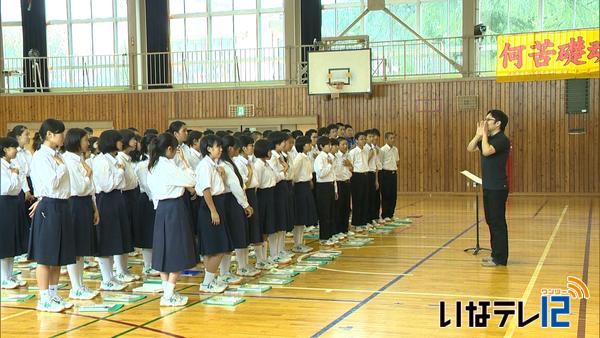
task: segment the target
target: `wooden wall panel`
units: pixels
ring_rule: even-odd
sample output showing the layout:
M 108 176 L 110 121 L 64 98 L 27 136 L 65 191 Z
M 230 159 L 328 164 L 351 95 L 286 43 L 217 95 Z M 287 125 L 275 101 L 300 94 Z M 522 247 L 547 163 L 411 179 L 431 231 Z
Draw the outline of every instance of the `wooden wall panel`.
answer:
M 242 88 L 104 93 L 23 95 L 0 96 L 0 125 L 4 127 L 9 122 L 40 121 L 50 116 L 69 121 L 112 120 L 117 128 L 134 126 L 140 129 L 153 128 L 164 130 L 169 119 L 225 118 L 228 104 L 239 103 L 255 103 L 257 116 L 306 116 L 317 115 L 320 125 L 341 121 L 354 125 L 355 131 L 376 127 L 383 131 L 396 132 L 400 153 L 399 190 L 409 192 L 467 192 L 466 181 L 457 173 L 464 168 L 479 173 L 479 157 L 465 151 L 466 145 L 474 133 L 476 121 L 482 118 L 488 109 L 497 108 L 508 113 L 510 120 L 507 132 L 513 144 L 513 192 L 600 193 L 600 131 L 600 79 L 590 80 L 590 110 L 587 123 L 588 131 L 585 135 L 568 135 L 565 108 L 565 81 L 555 81 L 511 83 L 498 83 L 489 79 L 391 83 L 374 85 L 374 95 L 370 98 L 363 96 L 352 96 L 331 100 L 318 96 L 307 96 L 306 87 L 298 86 L 263 88 Z M 479 95 L 479 110 L 458 111 L 456 98 L 463 95 Z

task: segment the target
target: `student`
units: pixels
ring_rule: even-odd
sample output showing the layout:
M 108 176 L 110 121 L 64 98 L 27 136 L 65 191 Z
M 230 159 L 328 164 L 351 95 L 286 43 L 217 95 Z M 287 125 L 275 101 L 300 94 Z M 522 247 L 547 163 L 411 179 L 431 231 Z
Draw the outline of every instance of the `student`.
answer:
M 248 219 L 248 242 L 253 245 L 257 257 L 262 256 L 264 239 L 261 229 L 259 217 L 259 211 L 257 195 L 256 191 L 259 184 L 254 167 L 254 141 L 250 136 L 242 135 L 240 138 L 240 150 L 239 155 L 234 158 L 233 161 L 239 172 L 246 188 L 245 193 L 249 204 L 254 211 Z M 258 275 L 260 271 L 250 265 L 246 262 L 246 268 L 240 268 L 239 264 L 236 274 L 240 276 L 249 277 Z
M 348 143 L 348 146 L 351 151 L 356 145 L 357 140 L 358 136 L 355 137 L 354 133 L 353 128 L 351 125 L 347 124 L 345 126 L 345 137 Z
M 76 262 L 67 266 L 68 273 L 71 281 L 71 289 L 69 295 L 70 299 L 90 300 L 97 296 L 99 292 L 90 290 L 83 282 L 84 257 L 96 255 L 96 238 L 95 227 L 99 222 L 99 214 L 94 200 L 95 188 L 92 178 L 92 168 L 84 161 L 84 155 L 89 149 L 88 133 L 83 129 L 73 128 L 68 130 L 65 137 L 64 146 L 66 151 L 63 155 L 64 162 L 68 170 L 70 183 L 70 197 L 68 201 L 70 216 L 74 227 L 75 237 L 75 246 Z
M 40 293 L 40 297 L 37 304 L 37 311 L 60 312 L 74 305 L 62 299 L 57 291 L 61 265 L 75 264 L 75 235 L 68 204 L 70 193 L 69 173 L 60 154 L 57 149 L 63 146 L 65 126 L 62 122 L 54 119 L 47 119 L 42 123 L 39 133 L 42 143 L 33 156 L 31 164 L 31 178 L 35 195 L 41 200 L 32 206 L 33 216 L 28 249 L 29 259 L 37 262 L 36 277 Z
M 369 150 L 368 162 L 369 170 L 367 174 L 367 191 L 369 203 L 367 207 L 367 224 L 369 228 L 378 224 L 377 222 L 379 218 L 379 203 L 380 199 L 377 195 L 379 188 L 378 177 L 377 173 L 378 151 L 374 143 L 375 132 L 371 129 L 366 131 L 367 139 L 367 143 L 365 147 Z
M 16 125 L 9 134 L 9 136 L 17 140 L 18 144 L 16 157 L 13 161 L 13 163 L 23 177 L 27 178 L 23 183 L 22 187 L 23 195 L 21 196 L 26 204 L 26 210 L 30 207 L 34 199 L 31 189 L 30 169 L 32 158 L 31 152 L 25 148 L 30 142 L 30 131 L 25 125 Z
M 158 136 L 154 134 L 148 134 L 142 138 L 141 145 L 141 150 L 142 156 L 140 161 L 136 163 L 135 168 L 136 175 L 138 179 L 140 191 L 137 203 L 136 216 L 136 220 L 134 231 L 134 246 L 142 249 L 142 255 L 144 263 L 143 274 L 146 276 L 155 277 L 160 275 L 159 271 L 152 268 L 152 254 L 155 217 L 156 213 L 154 207 L 152 199 L 152 193 L 148 184 L 148 166 L 151 152 L 153 151 L 153 142 Z
M 364 231 L 368 221 L 369 201 L 370 196 L 367 191 L 369 165 L 368 167 L 369 157 L 369 150 L 366 146 L 366 136 L 364 132 L 360 132 L 356 134 L 356 147 L 349 152 L 348 157 L 349 161 L 353 167 L 353 171 L 350 184 L 351 184 L 352 218 L 351 222 L 357 231 Z
M 330 153 L 331 149 L 331 140 L 326 136 L 322 136 L 316 141 L 320 152 L 314 163 L 314 168 L 316 175 L 316 198 L 317 210 L 319 218 L 319 236 L 321 245 L 330 246 L 336 244 L 332 237 L 334 234 L 334 204 L 337 197 L 337 190 L 335 182 L 335 174 L 333 166 L 333 160 Z
M 171 122 L 167 131 L 168 132 L 175 136 L 178 142 L 178 146 L 177 153 L 174 159 L 176 163 L 180 168 L 184 169 L 191 168 L 189 161 L 190 154 L 189 153 L 189 148 L 186 142 L 188 138 L 188 132 L 187 127 L 185 123 L 181 121 L 175 121 Z
M 202 137 L 202 133 L 199 131 L 189 131 L 187 139 L 185 143 L 189 150 L 189 163 L 191 170 L 195 170 L 198 164 L 202 160 L 202 156 L 200 152 L 200 141 Z
M 397 168 L 399 160 L 398 150 L 395 145 L 395 134 L 391 132 L 386 132 L 384 136 L 386 144 L 380 149 L 380 162 L 382 163 L 381 180 L 381 198 L 382 212 L 381 217 L 387 222 L 393 218 L 396 205 L 397 193 Z
M 269 166 L 276 172 L 275 199 L 273 207 L 275 211 L 275 223 L 276 233 L 269 235 L 269 251 L 271 259 L 278 264 L 286 264 L 291 262 L 291 258 L 285 250 L 285 235 L 288 230 L 289 224 L 289 185 L 285 180 L 289 167 L 282 154 L 286 143 L 287 135 L 281 132 L 276 131 L 269 135 L 269 140 L 273 146 L 273 151 L 271 151 L 271 157 L 268 161 Z
M 309 154 L 312 148 L 310 138 L 306 136 L 301 136 L 296 141 L 295 147 L 298 153 L 293 163 L 292 168 L 294 183 L 294 193 L 295 199 L 294 222 L 295 225 L 293 230 L 294 246 L 291 251 L 298 253 L 306 253 L 312 251 L 312 248 L 303 244 L 303 239 L 305 226 L 316 226 L 318 222 L 317 209 L 314 201 L 312 176 L 313 168 L 313 161 L 309 158 Z
M 375 220 L 374 226 L 376 225 L 385 223 L 381 216 L 381 185 L 382 177 L 381 179 L 382 171 L 382 166 L 380 150 L 379 143 L 380 133 L 378 129 L 374 128 L 372 129 L 373 137 L 372 144 L 375 151 L 375 159 L 374 159 L 376 167 L 376 183 L 375 200 L 373 204 L 373 216 Z
M 229 229 L 226 223 L 226 202 L 224 178 L 224 169 L 218 165 L 222 152 L 222 140 L 214 135 L 209 135 L 202 138 L 200 149 L 204 157 L 196 169 L 196 175 L 197 181 L 195 189 L 202 196 L 198 216 L 199 251 L 204 257 L 205 275 L 199 291 L 211 293 L 220 293 L 227 289 L 227 284 L 220 278 L 214 278 L 224 255 L 233 250 Z
M 295 141 L 291 135 L 286 134 L 286 140 L 285 145 L 281 153 L 283 160 L 287 165 L 288 169 L 285 174 L 284 182 L 286 183 L 288 192 L 287 207 L 287 211 L 286 236 L 288 233 L 291 237 L 295 224 L 295 199 L 294 192 L 293 173 L 291 169 L 293 162 L 295 156 L 297 156 L 297 152 L 295 152 Z M 290 256 L 293 256 L 293 252 L 285 250 L 285 244 L 282 249 Z
M 223 138 L 223 149 L 220 166 L 225 170 L 225 185 L 227 225 L 230 233 L 233 247 L 235 249 L 239 274 L 251 277 L 259 273 L 256 269 L 250 269 L 248 265 L 249 245 L 248 218 L 252 216 L 254 212 L 248 201 L 245 193 L 244 182 L 238 169 L 232 159 L 239 155 L 240 147 L 240 140 L 228 135 Z M 221 263 L 220 270 L 220 275 L 224 282 L 231 284 L 239 284 L 242 279 L 230 273 L 231 254 L 225 254 Z
M 345 124 L 339 122 L 337 123 L 338 129 L 338 136 L 337 134 L 338 141 L 339 143 L 339 138 L 345 138 Z
M 336 124 L 331 124 L 327 126 L 327 136 L 331 139 L 337 139 L 338 135 L 338 125 Z
M 309 152 L 309 157 L 314 161 L 318 154 L 319 153 L 317 145 L 317 141 L 318 137 L 317 132 L 315 129 L 311 129 L 306 132 L 306 136 L 310 138 L 311 142 L 311 146 L 312 148 L 310 154 Z
M 138 143 L 134 132 L 129 129 L 124 129 L 119 131 L 123 139 L 122 142 L 123 146 L 121 151 L 119 151 L 116 158 L 124 168 L 124 185 L 122 189 L 122 194 L 125 201 L 130 227 L 130 234 L 123 239 L 127 249 L 126 253 L 121 254 L 114 257 L 115 264 L 117 272 L 116 279 L 123 283 L 133 282 L 140 279 L 140 276 L 129 273 L 127 266 L 128 254 L 134 251 L 133 240 L 134 236 L 133 229 L 137 228 L 136 221 L 136 217 L 137 202 L 139 198 L 139 186 L 132 158 L 132 154 L 136 152 Z
M 89 137 L 89 148 L 88 153 L 86 157 L 86 161 L 87 160 L 93 159 L 96 155 L 100 153 L 98 148 L 98 144 L 99 138 L 94 136 L 93 137 Z
M 351 203 L 351 180 L 353 167 L 349 159 L 348 144 L 344 137 L 338 137 L 337 141 L 339 145 L 338 150 L 335 154 L 334 166 L 338 191 L 338 199 L 336 202 L 336 215 L 335 219 L 336 227 L 336 233 L 348 236 L 354 235 L 354 233 L 349 230 L 349 220 L 351 208 L 350 201 Z
M 100 152 L 92 161 L 93 180 L 96 188 L 96 203 L 100 218 L 100 223 L 96 226 L 97 242 L 97 255 L 99 259 L 102 280 L 99 290 L 114 291 L 122 290 L 127 286 L 120 281 L 128 279 L 124 274 L 120 276 L 113 276 L 112 268 L 114 261 L 113 257 L 131 252 L 131 224 L 126 210 L 127 206 L 121 191 L 125 186 L 124 165 L 118 161 L 117 154 L 123 147 L 123 137 L 117 130 L 107 130 L 101 133 L 98 144 Z
M 0 234 L 0 266 L 1 273 L 0 280 L 2 289 L 13 289 L 27 284 L 26 281 L 18 279 L 13 276 L 13 271 L 14 257 L 21 255 L 27 252 L 27 230 L 29 225 L 24 204 L 19 200 L 19 195 L 25 182 L 23 174 L 10 162 L 16 158 L 19 143 L 12 137 L 6 138 L 0 138 L 0 215 Z
M 191 169 L 184 170 L 178 167 L 173 160 L 177 153 L 178 145 L 177 139 L 171 133 L 163 133 L 152 140 L 152 148 L 148 165 L 148 186 L 156 209 L 152 248 L 152 268 L 160 272 L 163 289 L 163 295 L 160 300 L 160 306 L 183 306 L 187 304 L 188 298 L 175 292 L 175 285 L 182 270 L 194 267 L 197 263 L 191 226 L 191 222 L 185 201 L 184 191 L 188 190 L 193 197 L 195 193 L 194 187 L 195 181 Z
M 279 265 L 271 259 L 267 259 L 267 248 L 266 241 L 268 237 L 277 232 L 275 224 L 275 211 L 273 207 L 275 202 L 276 173 L 267 162 L 271 157 L 272 147 L 272 143 L 266 140 L 258 140 L 254 145 L 254 152 L 256 159 L 254 163 L 254 171 L 258 184 L 257 194 L 259 221 L 262 237 L 262 245 L 255 246 L 255 249 L 257 261 L 255 267 L 260 270 L 269 270 L 274 267 Z
M 84 127 L 83 129 L 85 130 L 88 135 L 88 137 L 92 137 L 94 132 L 92 128 L 90 127 Z

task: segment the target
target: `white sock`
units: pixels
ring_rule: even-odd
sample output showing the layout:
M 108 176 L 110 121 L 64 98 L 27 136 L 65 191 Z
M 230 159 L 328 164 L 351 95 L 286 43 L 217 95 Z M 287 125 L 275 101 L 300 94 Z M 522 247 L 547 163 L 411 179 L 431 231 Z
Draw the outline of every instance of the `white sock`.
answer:
M 112 280 L 113 276 L 112 272 L 113 258 L 111 257 L 99 257 L 99 263 L 102 276 L 103 282 L 108 282 Z
M 80 286 L 84 286 L 83 279 L 84 265 L 84 261 L 83 257 L 80 257 L 76 262 L 78 273 L 79 278 Z
M 69 277 L 71 282 L 71 286 L 73 290 L 77 290 L 81 288 L 80 278 L 77 263 L 73 264 L 71 264 L 67 265 L 67 269 Z
M 225 254 L 222 259 L 219 267 L 220 271 L 220 276 L 224 276 L 230 272 L 231 254 Z
M 276 233 L 268 235 L 269 252 L 271 257 L 276 257 L 278 254 L 278 233 Z
M 13 277 L 14 267 L 14 258 L 9 258 L 8 276 L 9 278 Z
M 172 297 L 174 292 L 175 284 L 174 284 L 167 282 L 163 282 L 163 294 L 165 298 L 170 298 Z
M 55 296 L 57 295 L 58 287 L 57 285 L 49 285 L 49 295 L 51 296 Z
M 266 257 L 263 251 L 264 244 L 262 243 L 258 244 L 255 244 L 254 246 L 256 258 L 257 262 L 264 262 L 266 259 Z
M 285 243 L 286 233 L 287 232 L 283 231 L 279 233 L 279 238 L 278 242 L 279 248 L 279 252 L 285 251 Z
M 214 281 L 215 274 L 207 271 L 208 270 L 205 270 L 204 281 L 203 279 L 203 284 L 207 285 L 211 283 L 212 283 L 213 279 Z
M 242 269 L 246 269 L 248 266 L 248 252 L 249 252 L 248 248 L 244 248 L 246 249 L 237 249 L 235 250 L 238 264 L 238 270 Z
M 50 292 L 47 288 L 47 290 L 40 290 L 40 299 L 43 301 L 48 300 L 50 297 Z
M 11 257 L 7 257 L 9 258 L 4 258 L 0 260 L 0 280 L 3 281 L 7 280 L 12 276 L 12 272 L 10 268 L 10 262 L 14 259 Z
M 267 259 L 268 255 L 268 253 L 267 242 L 263 242 L 262 247 L 262 254 L 265 260 Z
M 114 258 L 117 274 L 127 274 L 128 272 L 127 266 L 128 254 L 126 253 L 127 254 L 118 255 L 114 255 Z
M 151 268 L 152 260 L 152 249 L 142 249 L 142 253 L 144 264 L 144 269 L 148 269 Z
M 306 228 L 302 225 L 300 226 L 294 226 L 293 232 L 294 238 L 294 243 L 296 247 L 297 247 L 303 244 L 303 240 L 304 228 Z

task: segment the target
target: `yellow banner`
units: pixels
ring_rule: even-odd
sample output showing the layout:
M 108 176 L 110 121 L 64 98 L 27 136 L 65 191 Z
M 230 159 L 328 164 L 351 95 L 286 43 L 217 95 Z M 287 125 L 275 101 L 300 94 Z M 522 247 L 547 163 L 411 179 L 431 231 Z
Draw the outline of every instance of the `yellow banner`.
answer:
M 576 30 L 519 34 L 511 35 L 499 35 L 497 42 L 496 79 L 500 82 L 581 78 L 600 77 L 600 29 L 587 29 L 585 30 Z

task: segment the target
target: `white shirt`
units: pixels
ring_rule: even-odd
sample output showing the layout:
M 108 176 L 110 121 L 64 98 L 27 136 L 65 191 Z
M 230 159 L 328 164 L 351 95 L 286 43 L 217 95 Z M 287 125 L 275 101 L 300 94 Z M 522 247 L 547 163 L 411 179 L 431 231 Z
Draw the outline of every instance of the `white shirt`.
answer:
M 280 160 L 281 155 L 274 150 L 270 153 L 272 153 L 271 159 L 267 160 L 267 162 L 271 167 L 275 173 L 276 175 L 276 183 L 278 183 L 283 180 L 285 179 L 285 175 L 284 168 L 280 161 L 284 160 L 282 159 Z
M 27 176 L 30 176 L 30 168 L 32 159 L 32 155 L 26 148 L 17 147 L 17 151 L 16 158 L 11 161 L 11 163 L 16 164 L 16 168 L 19 169 L 19 175 L 20 175 L 26 178 L 23 182 L 22 189 L 25 192 L 29 192 L 30 188 L 28 183 L 26 179 Z
M 369 171 L 368 160 L 368 150 L 366 146 L 361 149 L 357 146 L 351 150 L 348 154 L 349 159 L 353 166 L 353 172 L 358 173 L 365 173 Z
M 199 152 L 195 149 L 193 147 L 189 147 L 189 159 L 188 159 L 190 167 L 194 172 L 196 168 L 199 163 L 202 159 L 203 157 L 200 152 Z
M 69 173 L 70 186 L 71 192 L 71 196 L 91 196 L 95 194 L 95 188 L 93 182 L 91 178 L 87 176 L 87 173 L 83 165 L 84 162 L 82 156 L 71 152 L 64 152 L 63 157 Z
M 245 209 L 249 206 L 246 194 L 245 193 L 244 186 L 240 185 L 240 181 L 235 173 L 233 165 L 226 161 L 221 161 L 220 166 L 224 168 L 226 177 L 225 180 L 225 193 L 231 192 L 234 196 L 241 207 Z
M 156 209 L 160 200 L 179 198 L 184 194 L 186 187 L 193 187 L 196 183 L 193 175 L 190 169 L 184 170 L 179 167 L 174 161 L 162 156 L 158 160 L 154 167 L 149 170 L 147 176 L 147 184 L 150 191 L 155 209 Z
M 240 174 L 246 186 L 246 189 L 257 188 L 258 186 L 258 182 L 257 178 L 255 174 L 254 165 L 252 160 L 244 158 L 241 154 L 233 159 L 233 161 L 237 167 Z M 248 182 L 248 178 L 249 174 L 248 166 L 251 166 L 253 170 L 253 174 L 250 182 Z
M 310 158 L 314 166 L 314 162 L 316 158 L 320 152 L 317 145 L 314 145 L 311 150 L 310 152 L 309 150 L 308 157 Z
M 178 166 L 182 169 L 186 169 L 191 168 L 189 169 L 196 170 L 191 166 L 190 161 L 190 147 L 183 143 L 178 146 L 177 152 L 174 158 L 173 158 L 177 166 Z
M 123 164 L 125 168 L 124 169 L 125 186 L 122 190 L 126 191 L 134 189 L 138 186 L 138 182 L 134 166 L 129 155 L 122 152 L 117 153 L 117 158 L 119 161 L 119 163 Z
M 322 151 L 315 160 L 314 165 L 314 170 L 316 174 L 316 178 L 317 182 L 335 182 L 335 175 L 332 160 L 331 154 L 326 153 Z
M 349 158 L 349 154 L 347 153 L 343 153 L 340 151 L 338 151 L 335 156 L 334 167 L 336 179 L 338 181 L 346 181 L 350 179 L 352 175 L 352 173 L 348 167 L 344 165 L 344 161 Z
M 22 184 L 22 180 L 19 174 L 14 173 L 10 170 L 11 168 L 11 164 L 3 158 L 0 161 L 0 195 L 16 196 L 20 193 Z
M 376 145 L 370 145 L 368 144 L 364 146 L 370 151 L 372 151 L 375 153 L 371 159 L 368 163 L 369 170 L 370 172 L 374 172 L 378 170 L 378 157 L 379 159 L 378 153 L 378 149 Z
M 382 169 L 392 171 L 397 171 L 397 163 L 399 159 L 398 149 L 394 146 L 391 147 L 387 144 L 380 149 L 380 160 L 382 164 Z
M 306 153 L 299 153 L 295 158 L 292 167 L 294 182 L 303 182 L 312 181 L 313 166 L 313 162 Z
M 151 191 L 148 185 L 148 169 L 149 159 L 147 159 L 137 163 L 135 166 L 135 170 L 138 180 L 141 193 L 145 193 L 148 196 L 149 200 L 152 200 L 152 196 Z
M 63 158 L 56 150 L 52 149 L 44 144 L 42 144 L 39 150 L 35 152 L 32 159 L 30 176 L 33 184 L 36 197 L 45 197 L 59 199 L 68 199 L 70 196 L 70 187 L 69 174 L 67 168 L 64 164 L 58 164 L 54 157 Z
M 114 190 L 122 190 L 125 186 L 124 169 L 118 168 L 118 160 L 109 153 L 101 153 L 94 157 L 92 161 L 93 180 L 96 188 L 96 193 L 99 193 L 103 192 L 108 193 Z
M 261 159 L 257 159 L 254 165 L 254 175 L 256 176 L 258 183 L 258 189 L 264 189 L 273 187 L 277 184 L 276 178 L 276 174 L 269 164 L 265 161 Z
M 293 172 L 291 169 L 293 162 L 292 158 L 290 154 L 285 152 L 282 152 L 281 155 L 281 159 L 288 164 L 288 169 L 286 173 L 285 171 L 285 176 L 284 180 L 289 180 L 287 181 L 293 180 Z
M 288 157 L 290 160 L 290 162 L 293 162 L 298 154 L 299 154 L 295 146 L 293 146 L 289 152 L 286 154 L 290 155 Z
M 196 176 L 196 183 L 195 187 L 196 193 L 200 196 L 202 196 L 205 189 L 210 188 L 211 196 L 222 195 L 225 191 L 225 184 L 218 170 L 218 164 L 209 157 L 211 156 L 205 156 L 200 162 L 197 167 L 195 172 Z

